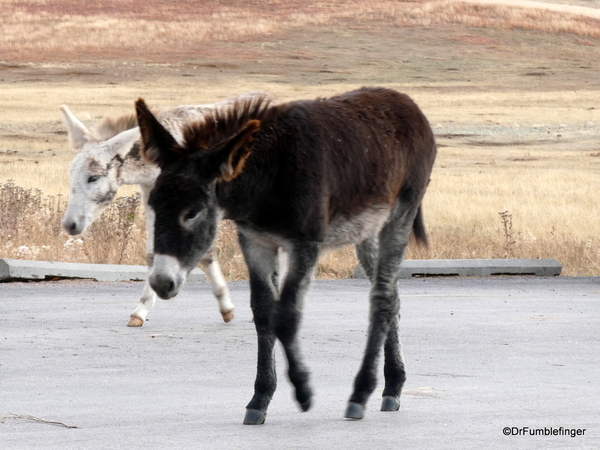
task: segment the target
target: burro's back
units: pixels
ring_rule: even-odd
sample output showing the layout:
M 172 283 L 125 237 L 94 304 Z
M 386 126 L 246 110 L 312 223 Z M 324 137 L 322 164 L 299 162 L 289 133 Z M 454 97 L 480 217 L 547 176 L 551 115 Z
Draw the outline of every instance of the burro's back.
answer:
M 425 191 L 436 155 L 436 145 L 429 123 L 418 107 L 408 96 L 383 88 L 365 88 L 331 98 L 293 102 L 275 106 L 256 115 L 249 114 L 249 121 L 257 117 L 260 122 L 259 130 L 248 136 L 248 156 L 238 177 L 221 186 L 226 217 L 231 219 L 243 215 L 256 226 L 275 232 L 274 227 L 285 227 L 287 238 L 301 236 L 324 242 L 324 247 L 334 247 L 345 244 L 356 244 L 369 233 L 380 227 L 398 200 L 408 203 L 419 203 Z M 415 237 L 425 240 L 424 231 Z M 204 159 L 200 152 L 197 160 Z

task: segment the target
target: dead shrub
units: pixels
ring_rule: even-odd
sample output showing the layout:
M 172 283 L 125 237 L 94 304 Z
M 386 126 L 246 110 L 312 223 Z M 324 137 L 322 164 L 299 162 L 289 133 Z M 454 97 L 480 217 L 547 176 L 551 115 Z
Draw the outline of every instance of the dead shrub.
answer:
M 145 265 L 145 222 L 139 194 L 118 198 L 82 236 L 71 237 L 62 229 L 61 222 L 67 202 L 60 196 L 43 196 L 41 191 L 22 188 L 10 181 L 0 184 L 0 257 L 6 258 L 90 263 L 131 264 Z M 407 250 L 407 259 L 436 259 L 555 258 L 563 264 L 563 275 L 583 276 L 600 274 L 600 238 L 593 236 L 586 238 L 559 231 L 556 227 L 536 235 L 515 225 L 512 213 L 505 211 L 499 213 L 500 223 L 496 230 L 474 226 L 468 228 L 432 223 L 428 225 L 430 248 L 422 248 L 411 243 Z M 235 224 L 230 221 L 222 221 L 215 243 L 215 254 L 227 280 L 242 280 L 248 278 L 248 272 L 238 243 Z M 351 278 L 357 261 L 353 246 L 347 246 L 323 255 L 317 267 L 316 278 L 327 279 Z
M 63 230 L 61 222 L 66 206 L 66 200 L 61 196 L 44 196 L 40 190 L 25 189 L 10 181 L 0 184 L 0 253 L 4 258 L 92 263 L 131 264 L 145 264 L 145 228 L 143 217 L 140 213 L 140 194 L 118 198 L 110 206 L 82 237 L 71 237 Z M 139 241 L 142 245 L 130 245 Z

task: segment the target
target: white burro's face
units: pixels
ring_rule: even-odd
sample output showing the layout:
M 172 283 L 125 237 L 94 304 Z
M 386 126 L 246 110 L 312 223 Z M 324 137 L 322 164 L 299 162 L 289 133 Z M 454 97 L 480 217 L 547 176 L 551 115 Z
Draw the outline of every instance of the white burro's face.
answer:
M 83 233 L 100 215 L 114 198 L 120 184 L 120 170 L 123 164 L 123 158 L 131 149 L 135 142 L 139 140 L 139 128 L 134 128 L 120 133 L 110 139 L 99 142 L 95 140 L 85 126 L 74 117 L 67 108 L 63 107 L 68 133 L 69 141 L 73 149 L 78 152 L 71 164 L 70 171 L 70 192 L 67 206 L 62 223 L 66 231 L 73 236 Z
M 118 170 L 113 161 L 98 156 L 97 148 L 90 149 L 85 147 L 98 147 L 97 143 L 85 144 L 84 149 L 73 160 L 70 171 L 70 192 L 67 205 L 62 224 L 66 231 L 73 236 L 83 233 L 90 224 L 94 222 L 115 197 L 118 186 Z

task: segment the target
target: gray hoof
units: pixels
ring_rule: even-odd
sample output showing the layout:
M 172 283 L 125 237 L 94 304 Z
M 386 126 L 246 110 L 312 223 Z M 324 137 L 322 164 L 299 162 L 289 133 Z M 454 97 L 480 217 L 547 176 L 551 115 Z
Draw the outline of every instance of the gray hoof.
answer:
M 381 411 L 398 411 L 400 406 L 400 402 L 399 399 L 393 396 L 385 396 L 382 398 Z
M 300 403 L 300 406 L 303 412 L 307 412 L 311 407 L 312 405 L 312 401 L 310 397 L 309 399 L 302 403 Z
M 266 418 L 266 414 L 260 410 L 248 409 L 247 408 L 243 424 L 246 425 L 259 425 L 264 423 Z
M 349 402 L 346 410 L 345 417 L 349 419 L 358 420 L 363 418 L 364 414 L 364 407 L 361 405 L 357 403 L 351 402 Z

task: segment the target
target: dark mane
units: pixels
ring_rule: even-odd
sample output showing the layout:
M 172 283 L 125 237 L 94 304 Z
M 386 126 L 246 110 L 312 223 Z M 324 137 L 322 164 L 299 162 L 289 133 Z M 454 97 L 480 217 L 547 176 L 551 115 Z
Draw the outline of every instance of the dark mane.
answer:
M 130 114 L 128 115 L 122 116 L 116 119 L 110 118 L 106 118 L 91 128 L 91 132 L 96 140 L 99 142 L 107 140 L 123 132 L 138 126 L 136 114 Z
M 253 97 L 248 97 L 237 99 L 231 103 L 216 108 L 212 111 L 207 113 L 202 119 L 184 126 L 183 131 L 183 146 L 191 152 L 208 149 L 212 144 L 220 141 L 235 133 L 251 119 L 265 120 L 278 112 L 277 101 L 273 96 L 266 94 Z

